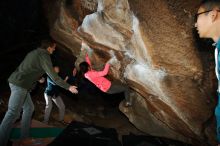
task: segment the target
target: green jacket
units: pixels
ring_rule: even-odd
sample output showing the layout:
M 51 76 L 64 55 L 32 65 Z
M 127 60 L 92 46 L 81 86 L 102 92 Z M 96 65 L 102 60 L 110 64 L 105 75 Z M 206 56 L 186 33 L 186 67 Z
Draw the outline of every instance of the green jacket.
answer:
M 60 78 L 57 73 L 56 74 L 53 68 L 52 63 L 49 52 L 47 50 L 38 48 L 28 53 L 17 69 L 10 75 L 9 80 L 8 78 L 9 83 L 19 86 L 28 90 L 30 90 L 35 83 L 35 82 L 39 80 L 41 76 L 45 73 L 58 85 L 67 90 L 69 89 L 70 85 Z

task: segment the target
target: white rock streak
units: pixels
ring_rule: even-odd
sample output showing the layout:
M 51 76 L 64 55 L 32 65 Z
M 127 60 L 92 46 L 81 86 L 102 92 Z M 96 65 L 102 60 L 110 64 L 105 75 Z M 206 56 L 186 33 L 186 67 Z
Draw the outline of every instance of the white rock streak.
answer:
M 133 33 L 131 39 L 126 41 L 122 34 L 116 30 L 110 24 L 106 23 L 102 17 L 102 13 L 104 6 L 103 1 L 98 0 L 98 7 L 97 12 L 86 16 L 80 28 L 85 32 L 91 35 L 96 42 L 104 45 L 114 49 L 118 51 L 122 51 L 126 50 L 125 54 L 133 60 L 131 64 L 127 65 L 124 73 L 124 77 L 133 81 L 137 82 L 147 88 L 150 93 L 157 96 L 166 102 L 170 102 L 164 93 L 160 87 L 161 83 L 166 75 L 165 70 L 161 69 L 154 69 L 151 64 L 151 58 L 147 51 L 147 49 L 143 40 L 142 37 L 139 26 L 139 20 L 131 12 L 129 17 L 132 17 L 131 21 Z M 114 55 L 110 53 L 113 58 Z M 129 5 L 126 6 L 129 7 Z M 124 6 L 119 6 L 122 7 Z
M 109 25 L 106 23 L 104 23 L 100 13 L 97 12 L 90 15 L 87 15 L 84 19 L 83 23 L 82 23 L 81 27 L 83 30 L 85 32 L 91 35 L 96 42 L 100 44 L 102 44 L 106 46 L 111 46 L 111 48 L 113 48 L 117 50 L 121 50 L 121 47 L 119 47 L 123 45 L 124 38 L 123 37 L 123 36 Z
M 133 59 L 133 62 L 127 66 L 124 74 L 125 78 L 127 78 L 136 82 L 137 82 L 143 86 L 145 86 L 148 90 L 152 94 L 159 97 L 165 97 L 164 93 L 161 88 L 160 86 L 161 82 L 166 75 L 166 74 L 165 70 L 161 69 L 153 69 L 153 68 L 151 64 L 151 59 L 147 51 L 147 49 L 141 36 L 140 30 L 139 27 L 139 23 L 138 19 L 134 16 L 133 17 L 133 26 L 132 28 L 134 33 L 131 40 L 131 43 L 134 48 L 128 47 L 129 51 L 127 51 L 125 55 L 127 55 Z

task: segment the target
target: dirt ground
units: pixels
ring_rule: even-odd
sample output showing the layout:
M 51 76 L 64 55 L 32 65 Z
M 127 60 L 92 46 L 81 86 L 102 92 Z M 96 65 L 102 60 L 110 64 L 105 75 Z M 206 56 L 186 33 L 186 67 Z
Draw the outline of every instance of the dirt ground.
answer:
M 137 135 L 146 135 L 146 134 L 137 129 L 135 126 L 130 123 L 128 119 L 124 114 L 119 111 L 118 107 L 121 101 L 124 99 L 123 94 L 108 95 L 100 92 L 95 91 L 91 93 L 86 92 L 82 92 L 78 95 L 69 94 L 69 93 L 62 90 L 60 95 L 62 98 L 66 107 L 65 117 L 64 119 L 66 122 L 77 121 L 107 128 L 115 128 L 117 131 L 119 140 L 122 142 L 122 135 L 128 135 L 131 133 Z M 45 102 L 43 94 L 44 94 L 44 86 L 38 86 L 32 93 L 32 99 L 35 106 L 35 111 L 33 115 L 33 119 L 41 122 L 43 119 L 45 106 Z M 7 109 L 8 100 L 10 95 L 10 90 L 8 89 L 0 93 L 1 104 L 0 105 L 0 118 L 3 118 L 4 114 Z M 48 125 L 56 127 L 64 128 L 68 125 L 58 122 L 58 110 L 55 104 L 53 104 L 53 107 Z M 52 139 L 38 139 L 39 141 L 44 142 L 42 141 L 47 140 L 45 143 L 51 142 Z M 167 142 L 173 144 L 172 140 L 167 140 Z M 15 141 L 13 146 L 17 146 Z M 186 144 L 182 144 L 180 145 L 189 146 Z M 32 142 L 31 139 L 27 142 Z
M 121 136 L 131 133 L 136 134 L 144 134 L 134 127 L 123 114 L 119 111 L 118 106 L 123 99 L 123 94 L 118 94 L 111 96 L 99 92 L 87 93 L 85 92 L 78 95 L 73 95 L 66 92 L 62 90 L 60 95 L 62 98 L 66 107 L 65 118 L 65 122 L 78 121 L 108 128 L 115 128 L 119 135 L 119 139 L 121 139 Z M 32 92 L 32 99 L 35 106 L 35 111 L 32 118 L 39 121 L 43 121 L 45 102 L 43 94 L 44 92 L 44 86 L 38 86 L 38 88 Z M 67 126 L 57 121 L 58 117 L 58 109 L 53 102 L 53 106 L 49 122 L 49 125 L 57 127 L 63 127 Z M 10 90 L 6 90 L 0 94 L 2 101 L 0 108 L 0 112 L 2 116 L 7 109 L 7 105 L 10 94 Z

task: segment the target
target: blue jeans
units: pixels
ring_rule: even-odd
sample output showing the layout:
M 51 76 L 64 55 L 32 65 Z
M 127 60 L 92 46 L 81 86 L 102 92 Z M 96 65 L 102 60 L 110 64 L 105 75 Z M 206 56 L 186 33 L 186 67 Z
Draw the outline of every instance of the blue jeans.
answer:
M 11 90 L 11 94 L 9 99 L 8 108 L 8 109 L 2 122 L 0 126 L 0 146 L 6 146 L 10 135 L 11 131 L 13 125 L 16 120 L 20 115 L 21 110 L 23 109 L 21 124 L 21 138 L 26 138 L 29 136 L 29 132 L 32 114 L 34 110 L 34 106 L 29 92 L 25 89 L 10 83 L 9 84 Z
M 215 109 L 216 123 L 217 123 L 216 127 L 217 133 L 217 139 L 219 144 L 220 142 L 220 93 L 218 93 L 218 103 Z
M 45 93 L 44 92 L 45 102 L 46 100 L 46 105 L 44 117 L 44 123 L 48 124 L 46 123 L 48 123 L 51 112 L 53 106 L 52 101 L 56 104 L 59 110 L 59 119 L 57 120 L 61 121 L 64 120 L 65 110 L 65 106 L 61 97 L 60 96 L 56 96 L 54 94 L 55 98 L 54 98 L 50 96 Z

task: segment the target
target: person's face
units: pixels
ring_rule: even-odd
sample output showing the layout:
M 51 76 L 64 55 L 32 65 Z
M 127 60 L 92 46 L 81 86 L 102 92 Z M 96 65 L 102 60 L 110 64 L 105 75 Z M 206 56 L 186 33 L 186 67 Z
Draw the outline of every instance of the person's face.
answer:
M 59 67 L 55 66 L 57 67 L 54 67 L 54 71 L 57 73 L 59 73 L 60 70 Z
M 52 47 L 48 47 L 48 49 L 47 49 L 49 53 L 49 54 L 53 54 L 54 50 L 55 51 L 56 46 L 55 42 L 54 45 Z
M 212 18 L 211 15 L 212 9 L 210 12 L 210 10 L 208 11 L 206 10 L 202 7 L 200 7 L 196 15 L 197 15 L 195 22 L 195 26 L 197 29 L 198 33 L 201 39 L 202 38 L 209 38 L 210 36 L 210 30 L 212 22 Z
M 77 71 L 75 67 L 72 72 L 73 76 L 76 76 Z

